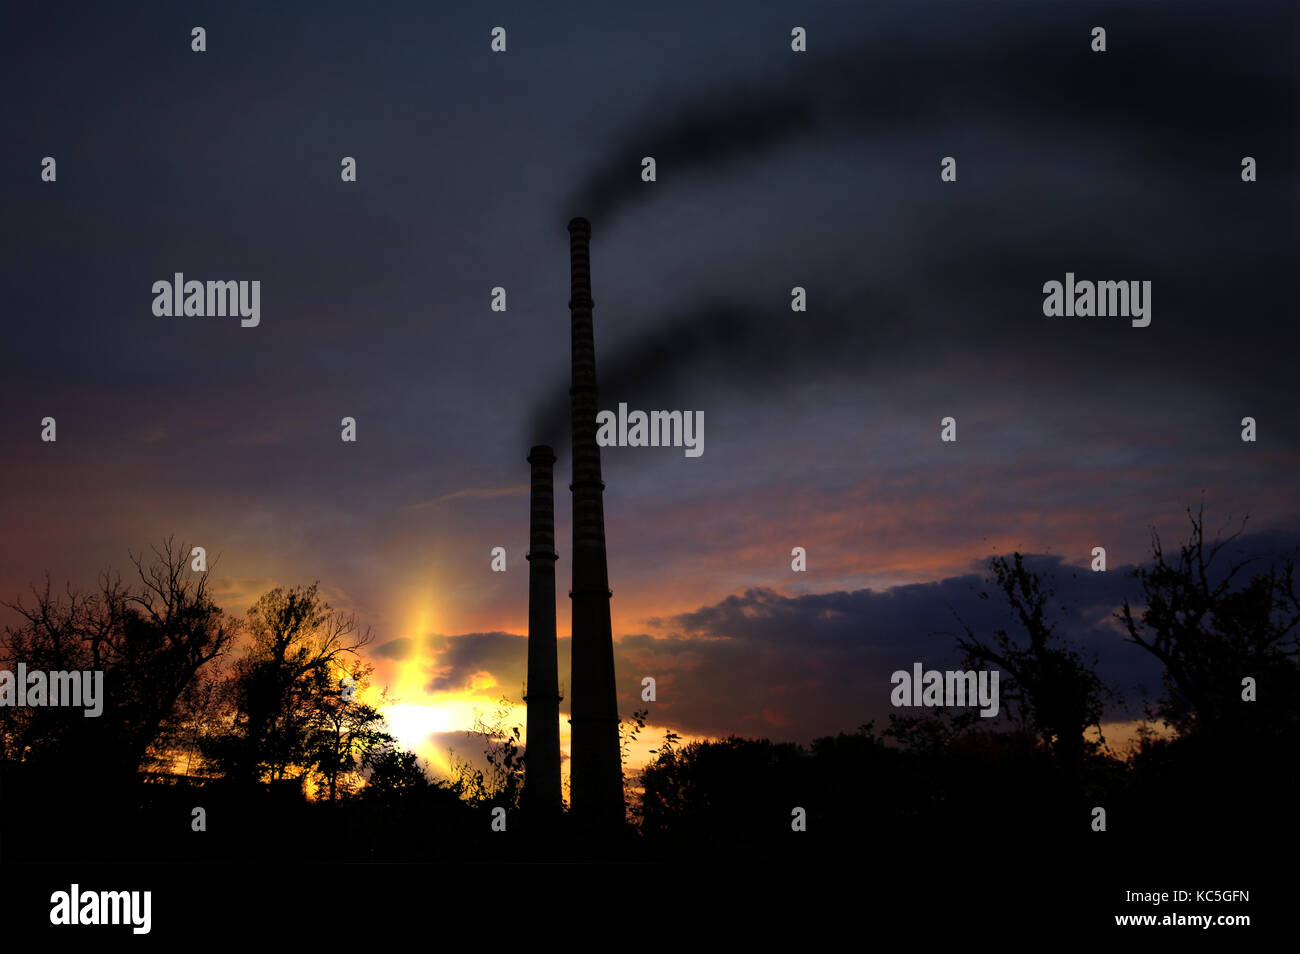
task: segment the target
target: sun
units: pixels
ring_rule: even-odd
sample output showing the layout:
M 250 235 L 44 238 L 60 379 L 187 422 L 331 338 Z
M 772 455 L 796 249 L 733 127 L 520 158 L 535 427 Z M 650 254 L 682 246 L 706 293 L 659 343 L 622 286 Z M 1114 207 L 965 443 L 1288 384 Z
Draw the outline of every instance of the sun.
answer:
M 437 631 L 436 602 L 432 587 L 424 586 L 406 599 L 405 624 L 401 630 L 413 647 L 406 658 L 386 666 L 386 678 L 377 678 L 363 693 L 366 703 L 381 707 L 390 731 L 402 748 L 415 753 L 435 775 L 449 776 L 452 770 L 448 756 L 450 734 L 473 731 L 477 715 L 496 703 L 497 679 L 488 671 L 475 672 L 466 688 L 450 691 L 435 691 L 430 688 L 437 671 L 437 652 L 430 646 L 429 634 Z

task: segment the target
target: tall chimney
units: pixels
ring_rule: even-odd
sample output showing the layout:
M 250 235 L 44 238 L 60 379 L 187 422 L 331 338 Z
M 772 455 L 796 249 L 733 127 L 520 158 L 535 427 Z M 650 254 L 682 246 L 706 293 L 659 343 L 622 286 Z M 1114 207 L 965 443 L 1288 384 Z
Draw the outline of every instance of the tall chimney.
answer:
M 560 764 L 558 668 L 556 634 L 555 577 L 556 550 L 554 536 L 553 466 L 556 458 L 550 445 L 533 446 L 527 459 L 531 465 L 530 545 L 527 557 L 529 564 L 529 618 L 526 705 L 526 729 L 524 806 L 538 816 L 557 816 L 562 808 Z
M 623 823 L 624 807 L 610 608 L 603 511 L 603 484 L 596 434 L 597 395 L 589 254 L 590 224 L 585 218 L 574 218 L 569 224 L 571 260 L 571 289 L 572 381 L 570 390 L 572 410 L 572 481 L 573 545 L 571 723 L 571 809 L 580 823 L 604 827 Z

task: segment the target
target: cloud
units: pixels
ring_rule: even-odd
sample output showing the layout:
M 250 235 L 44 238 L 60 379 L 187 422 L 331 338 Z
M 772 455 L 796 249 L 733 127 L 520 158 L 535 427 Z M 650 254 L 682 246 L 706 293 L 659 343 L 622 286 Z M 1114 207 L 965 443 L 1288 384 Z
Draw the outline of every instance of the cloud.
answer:
M 738 735 L 804 742 L 873 721 L 883 728 L 894 709 L 890 704 L 891 674 L 920 662 L 928 669 L 961 668 L 962 658 L 954 640 L 963 622 L 986 639 L 1001 628 L 1022 639 L 1017 621 L 984 571 L 988 561 L 979 560 L 980 570 L 935 581 L 888 587 L 790 595 L 769 587 L 753 587 L 690 611 L 647 620 L 650 631 L 626 635 L 614 642 L 621 715 L 648 707 L 652 723 L 694 736 Z M 1098 675 L 1119 694 L 1103 715 L 1108 722 L 1123 723 L 1139 715 L 1140 692 L 1158 693 L 1162 668 L 1152 656 L 1127 641 L 1113 615 L 1126 599 L 1138 608 L 1142 595 L 1129 566 L 1113 566 L 1101 573 L 1067 565 L 1059 555 L 1027 554 L 1026 565 L 1052 582 L 1056 594 L 1047 607 L 1058 636 L 1097 660 Z M 526 673 L 527 637 L 496 631 L 425 638 L 432 655 L 427 693 L 481 693 L 485 678 L 518 703 Z M 1224 548 L 1223 563 L 1257 557 L 1249 573 L 1296 554 L 1300 528 L 1240 536 Z M 559 675 L 562 686 L 568 683 L 571 640 L 559 639 Z M 648 676 L 656 678 L 656 701 L 641 700 L 642 680 Z M 404 640 L 394 640 L 379 648 L 380 654 L 410 653 Z M 1166 533 L 1166 549 L 1185 536 L 1184 527 Z M 1232 533 L 1240 524 L 1228 520 L 1218 536 Z
M 619 673 L 656 675 L 659 703 L 652 708 L 655 720 L 697 733 L 719 735 L 733 733 L 805 741 L 819 735 L 850 730 L 870 720 L 885 725 L 890 711 L 890 674 L 920 661 L 928 668 L 959 668 L 961 660 L 953 638 L 960 630 L 959 618 L 986 636 L 1002 626 L 1013 630 L 1009 612 L 996 597 L 981 599 L 985 586 L 980 574 L 968 574 L 936 582 L 888 588 L 789 596 L 760 587 L 660 622 L 665 636 L 642 634 L 623 639 L 618 645 Z M 1058 633 L 1099 656 L 1099 672 L 1124 690 L 1158 679 L 1158 668 L 1136 648 L 1123 643 L 1109 616 L 1132 590 L 1122 570 L 1101 574 L 1072 570 L 1054 556 L 1030 556 L 1029 565 L 1056 578 L 1058 595 L 1073 612 L 1061 618 Z
M 482 683 L 475 678 L 482 673 L 490 673 L 505 695 L 518 698 L 527 674 L 527 636 L 496 631 L 446 636 L 427 637 L 435 655 L 430 667 L 433 674 L 426 686 L 428 692 L 478 691 Z
M 410 658 L 415 646 L 414 640 L 409 637 L 399 637 L 380 644 L 368 650 L 369 655 L 379 658 L 400 661 Z

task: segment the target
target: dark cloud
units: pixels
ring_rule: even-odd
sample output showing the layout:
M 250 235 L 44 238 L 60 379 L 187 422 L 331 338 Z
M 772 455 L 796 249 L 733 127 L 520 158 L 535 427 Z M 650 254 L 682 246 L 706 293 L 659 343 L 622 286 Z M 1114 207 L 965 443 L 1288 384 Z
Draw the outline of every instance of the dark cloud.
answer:
M 657 676 L 659 701 L 653 708 L 655 721 L 690 731 L 718 735 L 736 733 L 806 741 L 817 735 L 849 730 L 872 719 L 883 727 L 893 709 L 889 702 L 890 674 L 920 661 L 927 668 L 960 668 L 961 660 L 953 635 L 961 631 L 959 618 L 985 639 L 1000 628 L 1019 633 L 1011 612 L 983 574 L 974 573 L 933 582 L 873 590 L 786 596 L 769 589 L 753 589 L 697 610 L 658 621 L 668 638 L 634 635 L 619 643 L 619 671 L 627 685 L 639 681 L 639 673 Z M 1103 573 L 1067 566 L 1059 556 L 1030 554 L 1025 563 L 1052 581 L 1056 595 L 1050 611 L 1057 635 L 1096 659 L 1099 676 L 1117 693 L 1104 718 L 1121 721 L 1141 717 L 1141 692 L 1159 693 L 1161 668 L 1152 656 L 1126 640 L 1113 614 L 1126 599 L 1139 608 L 1142 594 L 1127 565 Z M 1274 532 L 1243 534 L 1225 547 L 1213 570 L 1221 574 L 1230 563 L 1252 558 L 1254 571 L 1295 555 L 1300 534 Z M 1185 527 L 1176 527 L 1163 534 L 1167 552 L 1187 536 Z M 1223 539 L 1240 528 L 1240 521 L 1228 519 L 1217 536 Z M 1210 522 L 1206 534 L 1213 539 L 1220 528 Z M 637 705 L 630 692 L 619 704 Z
M 434 665 L 438 672 L 425 687 L 429 692 L 442 692 L 468 689 L 475 673 L 487 671 L 493 674 L 498 683 L 508 687 L 521 682 L 526 674 L 526 637 L 499 631 L 483 633 L 473 633 L 451 636 L 431 636 L 430 641 L 441 647 Z
M 963 622 L 985 639 L 1001 628 L 1020 634 L 1013 614 L 982 571 L 928 583 L 791 596 L 766 588 L 753 588 L 690 612 L 648 621 L 655 633 L 628 634 L 615 643 L 621 714 L 649 707 L 652 722 L 693 734 L 762 736 L 800 741 L 853 728 L 872 719 L 884 727 L 890 713 L 891 673 L 920 662 L 927 668 L 960 668 L 962 660 L 954 640 Z M 1127 641 L 1113 615 L 1126 599 L 1140 607 L 1141 593 L 1128 565 L 1099 573 L 1065 564 L 1059 555 L 1028 554 L 1026 566 L 1050 579 L 1056 594 L 1048 609 L 1058 636 L 1097 661 L 1098 674 L 1118 694 L 1105 714 L 1108 721 L 1140 718 L 1142 692 L 1159 692 L 1161 668 L 1152 656 Z M 522 683 L 526 673 L 526 637 L 497 632 L 447 637 L 430 690 L 466 689 L 474 673 L 489 671 L 504 688 Z M 1216 568 L 1251 557 L 1257 569 L 1296 555 L 1300 532 L 1243 534 L 1225 547 Z M 1240 528 L 1240 520 L 1228 519 L 1219 526 L 1209 523 L 1207 533 L 1223 538 Z M 655 677 L 657 700 L 649 705 L 640 699 L 643 678 Z M 560 681 L 567 682 L 570 640 L 560 639 Z M 1164 536 L 1167 551 L 1187 535 L 1182 526 L 1168 528 Z
M 414 641 L 409 637 L 400 637 L 385 642 L 369 650 L 369 654 L 375 657 L 400 661 L 409 658 L 414 648 Z
M 890 674 L 920 661 L 927 668 L 961 668 L 954 637 L 962 620 L 984 636 L 1011 624 L 1010 614 L 996 594 L 979 598 L 987 589 L 980 575 L 973 574 L 925 584 L 790 597 L 759 588 L 665 621 L 670 637 L 633 636 L 619 643 L 620 672 L 660 673 L 655 719 L 688 731 L 716 734 L 736 733 L 806 741 L 817 735 L 849 730 L 872 719 L 884 726 L 890 712 Z M 1059 634 L 1098 656 L 1101 675 L 1131 696 L 1140 683 L 1157 687 L 1159 670 L 1141 651 L 1123 642 L 1109 615 L 1133 592 L 1122 571 L 1095 574 L 1062 566 L 1059 557 L 1030 557 L 1030 567 L 1052 574 L 1067 615 L 1058 607 Z M 1116 707 L 1107 716 L 1128 717 L 1125 709 Z
M 497 682 L 500 692 L 513 699 L 520 700 L 527 675 L 527 636 L 497 631 L 493 632 L 427 637 L 437 656 L 431 666 L 436 672 L 425 687 L 430 693 L 468 690 L 476 673 L 489 672 Z M 559 677 L 562 684 L 568 682 L 569 652 L 570 639 L 561 637 L 558 641 L 559 663 Z

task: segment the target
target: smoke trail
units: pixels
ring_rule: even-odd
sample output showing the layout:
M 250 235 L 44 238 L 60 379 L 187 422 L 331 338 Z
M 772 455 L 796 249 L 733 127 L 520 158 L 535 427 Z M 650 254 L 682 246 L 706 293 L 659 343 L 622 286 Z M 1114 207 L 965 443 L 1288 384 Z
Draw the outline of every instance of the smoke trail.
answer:
M 584 214 L 607 230 L 626 207 L 664 195 L 665 188 L 726 162 L 758 161 L 777 147 L 802 143 L 815 134 L 864 132 L 881 138 L 921 124 L 950 127 L 1005 124 L 1009 119 L 1042 136 L 1052 127 L 1090 125 L 1111 136 L 1128 129 L 1137 148 L 1173 156 L 1202 147 L 1207 128 L 1229 139 L 1257 131 L 1262 116 L 1274 123 L 1288 121 L 1291 86 L 1282 62 L 1258 62 L 1259 38 L 1245 25 L 1222 24 L 1206 11 L 1189 10 L 1175 21 L 1143 9 L 1131 10 L 1113 25 L 1123 31 L 1124 47 L 1102 55 L 1090 51 L 1088 31 L 1051 10 L 1033 10 L 1018 4 L 1011 16 L 964 4 L 941 16 L 927 8 L 924 23 L 895 23 L 832 53 L 790 54 L 790 62 L 666 110 L 658 104 L 626 124 L 567 200 L 560 217 Z M 661 181 L 651 188 L 639 179 L 640 159 L 655 156 Z M 1159 109 L 1161 123 L 1151 124 L 1152 109 Z
M 923 22 L 894 23 L 838 52 L 792 55 L 789 63 L 669 110 L 666 120 L 661 105 L 631 119 L 585 176 L 558 216 L 587 215 L 605 234 L 622 211 L 666 194 L 666 187 L 726 163 L 759 160 L 778 148 L 829 134 L 868 132 L 882 138 L 924 126 L 927 132 L 978 127 L 1006 130 L 1011 145 L 1054 142 L 1088 150 L 1107 149 L 1139 170 L 1171 170 L 1195 183 L 1225 181 L 1221 157 L 1205 150 L 1207 129 L 1220 139 L 1251 141 L 1284 157 L 1292 94 L 1284 47 L 1260 58 L 1261 23 L 1225 23 L 1203 9 L 1173 18 L 1145 8 L 1114 10 L 1112 32 L 1125 41 L 1106 55 L 1091 52 L 1087 21 L 1017 4 L 1013 10 L 960 6 L 941 17 L 928 8 Z M 859 371 L 888 346 L 897 354 L 912 345 L 899 333 L 903 323 L 881 318 L 878 294 L 800 315 L 720 297 L 677 314 L 653 330 L 597 357 L 601 407 L 627 400 L 630 405 L 669 407 L 670 390 L 683 384 L 753 390 L 798 375 Z M 954 260 L 927 262 L 926 275 L 943 275 L 953 291 L 963 276 L 991 303 L 990 275 L 1005 288 L 1012 311 L 989 312 L 982 332 L 945 321 L 943 314 L 927 320 L 928 340 L 947 347 L 1001 341 L 992 327 L 1029 338 L 1032 353 L 1055 356 L 1060 339 L 1037 326 L 1006 325 L 1023 307 L 1022 292 L 1057 272 L 1063 251 L 1013 243 L 995 250 L 988 242 Z M 569 441 L 567 381 L 550 389 L 529 423 L 529 438 L 563 446 Z M 643 155 L 655 155 L 662 181 L 650 188 L 638 178 Z M 936 143 L 922 144 L 937 182 L 940 148 Z M 1097 238 L 1113 248 L 1142 236 L 1126 232 Z M 1105 348 L 1103 337 L 1073 345 L 1079 351 Z M 1294 179 L 1293 164 L 1281 161 L 1278 176 Z M 1125 352 L 1110 357 L 1113 365 L 1130 361 Z
M 744 391 L 787 384 L 790 378 L 815 367 L 819 375 L 858 373 L 881 344 L 905 333 L 905 325 L 896 320 L 897 307 L 888 304 L 876 292 L 863 292 L 852 298 L 822 305 L 813 312 L 795 313 L 786 305 L 760 307 L 732 300 L 713 300 L 679 312 L 646 333 L 625 342 L 608 354 L 598 354 L 598 383 L 600 408 L 614 408 L 621 400 L 640 408 L 668 408 L 696 402 L 703 390 L 727 389 Z M 558 450 L 570 440 L 570 404 L 567 380 L 555 384 L 536 408 L 527 432 L 532 443 L 549 443 Z M 692 389 L 689 394 L 681 393 L 686 384 Z
M 803 91 L 765 89 L 755 96 L 734 90 L 698 103 L 682 106 L 670 121 L 636 127 L 636 131 L 625 135 L 588 174 L 565 208 L 583 210 L 586 216 L 608 227 L 616 213 L 644 185 L 639 178 L 640 157 L 652 154 L 660 166 L 675 175 L 687 168 L 742 159 L 742 148 L 754 156 L 802 131 L 811 131 L 816 113 Z

